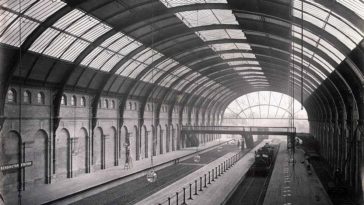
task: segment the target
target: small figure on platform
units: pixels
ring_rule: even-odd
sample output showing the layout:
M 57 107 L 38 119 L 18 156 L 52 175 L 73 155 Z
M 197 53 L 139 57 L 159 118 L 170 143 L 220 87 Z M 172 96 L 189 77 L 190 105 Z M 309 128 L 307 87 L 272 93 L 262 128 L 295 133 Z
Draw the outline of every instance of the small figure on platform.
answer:
M 239 149 L 240 146 L 240 141 L 239 139 L 237 145 Z

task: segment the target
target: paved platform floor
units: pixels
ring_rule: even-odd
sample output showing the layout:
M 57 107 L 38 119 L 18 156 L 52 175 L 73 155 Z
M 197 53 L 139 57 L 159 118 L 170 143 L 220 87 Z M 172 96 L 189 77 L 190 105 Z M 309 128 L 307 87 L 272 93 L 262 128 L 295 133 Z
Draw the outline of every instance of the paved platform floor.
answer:
M 150 196 L 139 202 L 135 205 L 156 205 L 161 204 L 168 205 L 168 197 L 172 198 L 171 199 L 171 204 L 176 204 L 176 193 L 179 193 L 179 204 L 183 204 L 183 194 L 182 190 L 184 186 L 186 189 L 186 204 L 207 205 L 214 205 L 220 204 L 226 197 L 230 193 L 234 186 L 247 171 L 253 162 L 254 160 L 254 151 L 266 143 L 263 141 L 251 151 L 246 150 L 247 153 L 232 167 L 214 181 L 207 185 L 207 188 L 204 188 L 204 175 L 220 164 L 234 155 L 238 153 L 238 151 L 232 152 L 229 153 L 196 171 L 170 185 Z M 194 195 L 195 189 L 194 181 L 198 179 L 197 187 L 200 188 L 199 179 L 202 175 L 202 181 L 203 186 L 202 191 L 197 191 L 198 195 Z M 188 200 L 189 196 L 189 186 L 190 182 L 192 185 L 192 196 L 193 200 Z
M 101 170 L 74 178 L 68 179 L 51 184 L 43 184 L 30 187 L 26 187 L 26 190 L 22 192 L 22 204 L 30 205 L 35 204 L 42 204 L 66 196 L 73 194 L 71 193 L 79 192 L 104 183 L 108 181 L 112 181 L 119 178 L 124 178 L 113 184 L 108 185 L 108 187 L 118 185 L 134 179 L 146 174 L 144 173 L 130 177 L 125 177 L 134 173 L 139 172 L 150 167 L 150 158 L 145 159 L 133 162 L 133 166 L 129 169 L 124 169 L 123 165 L 121 165 L 103 170 Z M 196 152 L 196 148 L 186 148 L 182 150 L 175 151 L 161 155 L 155 156 L 153 157 L 154 161 L 154 165 L 162 164 L 171 160 L 185 156 L 190 154 Z M 18 196 L 16 191 L 6 196 L 6 204 L 18 204 Z M 205 149 L 216 145 L 222 142 L 214 141 L 201 146 L 200 149 Z
M 313 169 L 311 175 L 309 175 L 305 166 L 302 162 L 304 159 L 304 152 L 299 149 L 296 150 L 295 157 L 295 163 L 289 163 L 289 154 L 287 151 L 287 144 L 285 142 L 281 144 L 274 169 L 271 177 L 263 205 L 331 205 L 332 203 L 324 188 Z

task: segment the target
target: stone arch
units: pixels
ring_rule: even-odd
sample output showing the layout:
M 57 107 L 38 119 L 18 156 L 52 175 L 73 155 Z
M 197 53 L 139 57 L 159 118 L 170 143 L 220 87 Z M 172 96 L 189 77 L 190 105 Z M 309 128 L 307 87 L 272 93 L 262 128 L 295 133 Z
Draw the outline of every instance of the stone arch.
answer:
M 140 158 L 140 143 L 141 145 L 140 137 L 139 133 L 138 128 L 135 124 L 134 127 L 134 137 L 136 141 L 135 146 L 136 150 L 135 151 L 136 160 L 139 160 Z
M 21 150 L 20 146 L 22 142 L 22 141 L 21 137 L 19 133 L 15 131 L 10 131 L 4 136 L 0 137 L 1 143 L 1 148 L 0 152 L 2 157 L 0 158 L 0 162 L 2 165 L 5 164 L 12 164 L 19 163 L 21 152 L 20 154 Z M 15 191 L 17 189 L 19 173 L 17 169 L 15 170 L 11 170 L 0 172 L 0 186 L 1 184 L 0 189 L 3 189 L 3 194 L 7 194 L 7 193 Z
M 93 145 L 93 162 L 94 168 L 95 170 L 99 170 L 103 168 L 104 166 L 104 157 L 103 150 L 104 152 L 103 145 L 103 131 L 101 127 L 97 127 L 95 131 Z
M 48 153 L 48 135 L 44 130 L 40 129 L 35 134 L 33 138 L 34 140 L 32 155 L 33 155 L 31 160 L 33 161 L 33 165 L 25 170 L 29 170 L 30 174 L 30 179 L 34 181 L 34 183 L 38 184 L 42 184 L 47 182 L 47 175 L 48 159 L 47 161 Z
M 56 171 L 57 177 L 58 179 L 62 179 L 71 177 L 71 173 L 70 148 L 69 143 L 70 139 L 70 135 L 69 131 L 65 128 L 62 128 L 56 138 Z
M 88 133 L 86 129 L 87 128 L 82 127 L 78 132 L 77 137 L 78 137 L 77 142 L 77 146 L 72 149 L 76 149 L 72 151 L 74 155 L 73 160 L 73 167 L 72 165 L 73 171 L 73 175 L 78 175 L 86 172 L 87 164 L 87 159 L 88 139 L 89 141 Z
M 105 166 L 106 168 L 114 166 L 116 162 L 115 154 L 116 150 L 115 147 L 116 143 L 116 128 L 112 126 L 113 127 L 110 127 L 106 136 L 104 139 L 105 139 Z

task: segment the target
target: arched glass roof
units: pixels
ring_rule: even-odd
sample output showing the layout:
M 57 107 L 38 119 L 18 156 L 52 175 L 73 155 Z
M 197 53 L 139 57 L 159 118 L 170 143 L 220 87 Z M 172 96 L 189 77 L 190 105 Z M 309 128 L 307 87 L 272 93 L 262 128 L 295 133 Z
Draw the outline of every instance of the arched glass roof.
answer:
M 339 0 L 332 2 L 308 0 L 282 1 L 277 2 L 272 0 L 258 2 L 254 0 L 241 1 L 235 0 L 147 0 L 138 2 L 134 1 L 66 1 L 36 0 L 22 1 L 6 0 L 0 5 L 0 43 L 1 47 L 24 48 L 24 59 L 32 59 L 23 65 L 24 72 L 16 72 L 18 78 L 35 82 L 57 84 L 62 83 L 73 88 L 91 89 L 119 94 L 123 94 L 132 88 L 133 95 L 155 95 L 153 88 L 150 93 L 143 93 L 147 85 L 154 84 L 160 90 L 155 90 L 158 96 L 166 96 L 170 91 L 207 97 L 216 92 L 231 93 L 238 96 L 255 90 L 282 90 L 291 81 L 299 82 L 303 78 L 305 99 L 320 86 L 325 79 L 339 66 L 364 38 L 363 2 L 359 0 Z M 284 8 L 281 13 L 274 10 Z M 67 68 L 71 64 L 71 71 Z
M 284 119 L 288 118 L 303 119 L 307 119 L 307 113 L 304 107 L 302 110 L 302 106 L 300 102 L 285 94 L 276 92 L 266 91 L 260 91 L 247 94 L 236 99 L 228 105 L 226 109 L 224 114 L 224 118 L 241 119 L 269 119 L 273 118 Z

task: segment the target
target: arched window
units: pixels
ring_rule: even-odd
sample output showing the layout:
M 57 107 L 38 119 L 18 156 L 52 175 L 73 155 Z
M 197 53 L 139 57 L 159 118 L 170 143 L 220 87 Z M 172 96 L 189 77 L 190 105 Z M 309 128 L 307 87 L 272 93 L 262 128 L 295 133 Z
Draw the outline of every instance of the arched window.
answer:
M 109 103 L 107 99 L 104 99 L 104 106 L 107 110 L 109 107 Z
M 28 91 L 24 91 L 23 96 L 23 102 L 26 104 L 30 104 L 31 102 L 31 95 L 30 91 L 26 90 Z
M 132 110 L 132 102 L 129 102 L 129 110 Z
M 61 105 L 67 105 L 67 97 L 64 95 L 62 95 L 61 101 Z
M 76 106 L 77 104 L 77 100 L 76 96 L 72 96 L 71 100 L 71 104 L 72 106 Z
M 17 102 L 16 91 L 14 89 L 10 89 L 9 91 L 8 89 L 7 95 L 7 99 L 9 103 L 15 103 Z
M 83 107 L 86 107 L 86 101 L 85 97 L 81 97 L 80 105 Z
M 111 108 L 114 109 L 115 109 L 115 101 L 113 99 L 111 102 Z
M 39 92 L 37 95 L 37 103 L 40 104 L 45 104 L 45 97 L 43 92 Z

